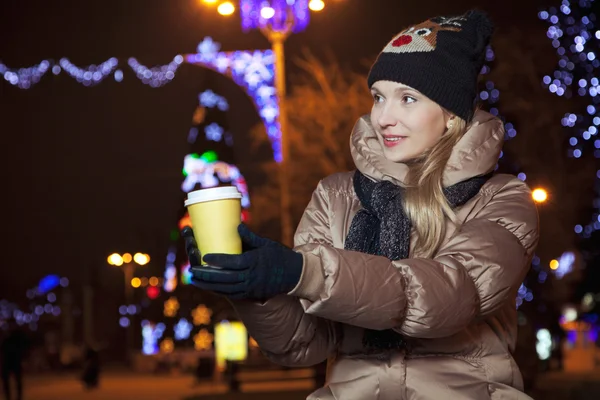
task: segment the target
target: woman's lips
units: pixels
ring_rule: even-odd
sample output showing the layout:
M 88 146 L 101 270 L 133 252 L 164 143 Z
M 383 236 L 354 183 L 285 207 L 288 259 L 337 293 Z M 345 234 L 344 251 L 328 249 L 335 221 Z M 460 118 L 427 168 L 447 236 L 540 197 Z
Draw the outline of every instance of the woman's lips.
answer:
M 396 146 L 405 140 L 407 137 L 403 136 L 387 135 L 383 135 L 383 144 L 387 147 L 392 147 Z

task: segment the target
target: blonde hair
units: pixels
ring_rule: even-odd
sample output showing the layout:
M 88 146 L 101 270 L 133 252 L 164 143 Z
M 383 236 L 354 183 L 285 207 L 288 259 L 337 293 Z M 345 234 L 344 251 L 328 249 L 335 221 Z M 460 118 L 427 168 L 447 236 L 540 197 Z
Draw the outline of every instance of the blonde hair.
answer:
M 431 258 L 438 249 L 444 239 L 446 231 L 446 217 L 455 223 L 455 215 L 443 192 L 442 182 L 444 170 L 450 157 L 453 148 L 467 130 L 467 123 L 459 117 L 454 117 L 453 122 L 437 144 L 418 159 L 410 163 L 409 177 L 403 201 L 404 209 L 417 233 L 417 240 L 415 250 L 420 257 Z

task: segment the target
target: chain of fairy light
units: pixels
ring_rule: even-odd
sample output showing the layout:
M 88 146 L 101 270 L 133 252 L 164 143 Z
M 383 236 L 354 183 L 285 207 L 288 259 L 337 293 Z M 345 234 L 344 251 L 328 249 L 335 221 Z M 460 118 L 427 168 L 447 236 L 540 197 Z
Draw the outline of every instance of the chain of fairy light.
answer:
M 547 31 L 547 36 L 551 41 L 559 57 L 558 65 L 553 74 L 544 76 L 543 84 L 551 93 L 569 98 L 576 94 L 587 101 L 584 112 L 569 112 L 563 116 L 561 123 L 570 133 L 568 156 L 580 159 L 586 149 L 592 149 L 595 158 L 600 158 L 600 138 L 598 134 L 600 127 L 600 82 L 598 72 L 600 68 L 600 30 L 596 26 L 596 15 L 590 11 L 595 0 L 581 0 L 573 6 L 568 0 L 563 0 L 559 8 L 552 7 L 539 13 L 538 18 L 550 24 Z M 600 229 L 600 169 L 597 169 L 595 178 L 594 187 L 596 195 L 593 201 L 594 212 L 591 221 L 585 225 L 577 224 L 574 229 L 576 233 L 585 238 L 589 238 L 593 232 Z
M 175 76 L 175 73 L 184 60 L 181 55 L 176 55 L 170 63 L 165 65 L 152 67 L 150 68 L 142 64 L 135 58 L 131 57 L 128 61 L 129 66 L 133 69 L 139 79 L 144 83 L 149 85 L 154 88 L 163 86 L 173 80 Z
M 77 66 L 67 58 L 62 58 L 56 63 L 51 60 L 44 60 L 34 66 L 22 68 L 11 68 L 0 61 L 0 73 L 9 84 L 24 89 L 31 89 L 50 69 L 54 75 L 58 75 L 63 71 L 78 82 L 86 86 L 95 86 L 112 74 L 116 82 L 121 82 L 124 77 L 122 69 L 117 69 L 119 62 L 116 58 L 112 57 L 98 65 L 94 64 L 83 67 Z M 154 88 L 160 87 L 172 81 L 177 70 L 184 61 L 182 55 L 177 55 L 169 64 L 149 67 L 142 64 L 135 58 L 129 58 L 128 63 L 140 81 Z
M 281 145 L 281 133 L 279 123 L 279 105 L 274 85 L 275 61 L 273 52 L 269 50 L 223 52 L 219 51 L 220 45 L 207 36 L 198 46 L 198 53 L 185 56 L 176 55 L 170 63 L 149 68 L 133 57 L 128 59 L 128 64 L 143 83 L 155 88 L 161 87 L 173 80 L 179 67 L 185 61 L 211 68 L 222 74 L 230 74 L 235 83 L 244 88 L 253 100 L 264 123 L 273 151 L 273 156 L 276 162 L 282 162 Z M 50 70 L 56 75 L 64 71 L 79 82 L 86 86 L 93 86 L 101 82 L 113 72 L 115 81 L 122 82 L 124 73 L 118 68 L 119 63 L 116 58 L 111 58 L 100 64 L 86 67 L 78 67 L 64 57 L 57 65 L 50 60 L 44 60 L 33 67 L 13 69 L 0 62 L 0 74 L 11 84 L 23 89 L 29 89 L 36 83 Z
M 493 115 L 501 119 L 505 127 L 505 140 L 510 140 L 516 137 L 517 133 L 513 123 L 507 122 L 503 116 L 501 116 L 497 105 L 500 99 L 500 92 L 495 86 L 494 82 L 489 79 L 485 79 L 484 86 L 477 96 L 480 102 L 488 103 L 489 107 L 489 112 Z M 529 302 L 533 300 L 533 293 L 523 282 L 518 291 L 516 301 L 516 307 L 518 308 L 522 305 L 524 301 Z M 480 73 L 485 76 L 489 74 L 491 70 L 490 64 L 495 60 L 495 54 L 492 47 L 488 46 L 485 56 L 485 62 Z M 532 265 L 538 274 L 538 279 L 541 284 L 547 279 L 547 273 L 540 268 L 540 258 L 535 254 L 532 261 Z M 519 180 L 526 181 L 527 177 L 524 172 L 519 171 L 517 174 Z M 500 160 L 505 156 L 503 150 L 500 154 Z M 512 166 L 516 171 L 520 169 L 513 164 Z M 495 167 L 498 169 L 499 165 Z

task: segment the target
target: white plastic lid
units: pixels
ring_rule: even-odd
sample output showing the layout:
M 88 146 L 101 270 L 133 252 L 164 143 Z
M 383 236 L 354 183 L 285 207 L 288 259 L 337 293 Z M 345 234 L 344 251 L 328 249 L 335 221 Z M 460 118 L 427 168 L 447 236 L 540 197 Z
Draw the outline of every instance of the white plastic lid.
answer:
M 188 193 L 187 200 L 185 200 L 184 204 L 186 207 L 193 204 L 204 202 L 227 199 L 241 199 L 242 195 L 235 186 L 225 186 L 223 187 L 218 187 L 193 191 Z

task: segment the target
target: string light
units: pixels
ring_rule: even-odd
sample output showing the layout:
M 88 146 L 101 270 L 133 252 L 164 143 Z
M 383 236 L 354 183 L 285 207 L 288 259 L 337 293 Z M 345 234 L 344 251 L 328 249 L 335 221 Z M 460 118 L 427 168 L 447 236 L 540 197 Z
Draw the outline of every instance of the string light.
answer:
M 114 57 L 105 61 L 99 65 L 92 65 L 82 68 L 75 65 L 66 58 L 60 59 L 59 63 L 63 70 L 69 75 L 85 86 L 93 86 L 99 83 L 112 73 L 118 64 L 118 60 Z
M 595 158 L 600 158 L 600 139 L 598 133 L 600 122 L 600 80 L 598 74 L 600 70 L 600 39 L 600 32 L 596 26 L 596 15 L 591 12 L 594 0 L 581 0 L 572 3 L 567 0 L 563 0 L 559 8 L 552 7 L 539 13 L 538 18 L 549 23 L 546 34 L 558 54 L 558 65 L 553 73 L 543 77 L 543 84 L 551 93 L 569 98 L 576 96 L 586 99 L 584 109 L 567 113 L 561 118 L 561 124 L 568 129 L 570 134 L 568 156 L 581 159 L 585 152 L 591 152 Z M 597 174 L 594 186 L 596 195 L 592 206 L 597 210 L 592 216 L 592 220 L 586 225 L 579 224 L 575 226 L 575 232 L 585 238 L 590 237 L 593 232 L 600 229 L 600 221 L 598 217 L 600 210 L 600 174 Z M 578 101 L 571 104 L 580 104 Z
M 40 80 L 46 73 L 49 69 L 51 64 L 48 60 L 44 60 L 38 64 L 31 67 L 16 69 L 17 70 L 11 69 L 1 62 L 0 63 L 0 74 L 2 74 L 7 82 L 22 89 L 28 89 L 40 81 Z
M 161 87 L 174 79 L 176 72 L 183 62 L 204 66 L 230 77 L 245 90 L 253 101 L 263 122 L 273 150 L 273 156 L 276 162 L 281 162 L 281 133 L 278 119 L 279 107 L 274 84 L 275 59 L 272 50 L 251 51 L 219 52 L 220 45 L 207 36 L 197 47 L 197 53 L 184 56 L 177 54 L 169 64 L 150 68 L 142 64 L 135 58 L 129 58 L 128 64 L 142 82 L 154 88 Z M 46 59 L 31 68 L 12 69 L 0 62 L 0 73 L 8 83 L 23 89 L 30 89 L 50 69 L 56 76 L 63 71 L 85 86 L 95 86 L 112 74 L 118 83 L 124 79 L 123 71 L 117 68 L 119 61 L 113 57 L 98 65 L 92 65 L 85 67 L 78 67 L 65 58 L 60 59 L 57 65 Z M 305 0 L 296 0 L 294 4 L 294 12 L 302 15 L 303 4 L 307 4 Z M 227 111 L 230 105 L 220 96 L 216 104 L 221 111 Z M 215 100 L 210 93 L 205 93 L 201 103 Z M 232 145 L 232 137 L 225 135 L 226 144 Z M 299 29 L 305 21 L 300 18 L 295 26 Z M 191 135 L 192 142 L 196 140 L 197 135 Z M 288 7 L 286 0 L 279 5 Z
M 177 55 L 169 64 L 149 68 L 139 63 L 137 59 L 131 57 L 128 61 L 129 66 L 133 69 L 137 76 L 142 82 L 155 88 L 160 87 L 173 80 L 175 76 L 175 73 L 184 60 L 184 59 L 181 55 Z

